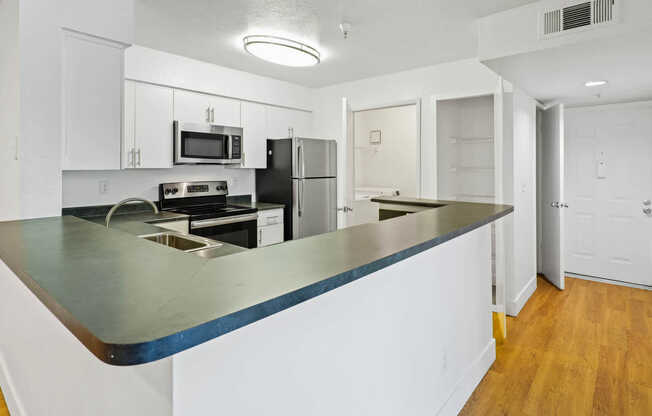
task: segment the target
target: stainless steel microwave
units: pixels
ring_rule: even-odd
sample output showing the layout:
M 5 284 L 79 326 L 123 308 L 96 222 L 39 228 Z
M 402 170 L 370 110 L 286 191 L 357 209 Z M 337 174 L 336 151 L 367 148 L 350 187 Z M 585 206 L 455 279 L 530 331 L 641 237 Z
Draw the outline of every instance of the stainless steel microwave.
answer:
M 187 123 L 174 120 L 174 164 L 240 164 L 242 159 L 243 129 L 238 127 L 232 127 L 207 124 Z

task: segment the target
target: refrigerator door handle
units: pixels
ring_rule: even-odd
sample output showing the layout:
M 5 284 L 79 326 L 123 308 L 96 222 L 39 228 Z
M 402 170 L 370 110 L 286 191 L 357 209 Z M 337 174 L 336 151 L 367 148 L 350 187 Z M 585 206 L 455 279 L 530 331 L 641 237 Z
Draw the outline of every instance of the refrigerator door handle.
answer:
M 300 143 L 297 147 L 297 175 L 301 178 L 305 178 L 305 161 L 303 147 Z
M 298 193 L 299 191 L 298 200 L 298 216 L 301 217 L 302 215 L 302 211 L 304 204 L 304 181 L 305 180 L 301 179 L 298 182 Z

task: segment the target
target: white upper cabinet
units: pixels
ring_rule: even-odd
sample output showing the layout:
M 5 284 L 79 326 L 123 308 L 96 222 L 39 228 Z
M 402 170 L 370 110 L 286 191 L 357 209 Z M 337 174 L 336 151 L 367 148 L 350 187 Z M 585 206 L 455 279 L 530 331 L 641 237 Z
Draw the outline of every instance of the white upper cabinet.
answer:
M 286 138 L 291 136 L 304 137 L 311 137 L 312 113 L 304 111 L 288 109 L 279 107 L 268 106 L 268 138 Z
M 173 132 L 173 90 L 169 88 L 130 81 L 125 81 L 125 104 L 123 153 L 122 162 L 123 168 L 172 168 Z
M 63 161 L 62 165 L 64 170 L 105 170 L 120 169 L 123 83 L 124 45 L 106 40 L 71 32 L 65 32 L 63 44 L 63 83 L 62 88 L 64 100 L 63 127 Z
M 242 127 L 241 116 L 241 102 L 237 100 L 220 97 L 212 96 L 210 101 L 211 107 L 211 124 L 235 127 Z
M 180 90 L 174 90 L 174 120 L 177 120 L 181 122 L 198 123 L 210 123 L 211 97 L 207 95 Z
M 180 90 L 174 90 L 174 119 L 182 122 L 205 123 L 235 127 L 241 127 L 240 101 L 237 100 Z
M 267 106 L 261 104 L 246 102 L 242 102 L 242 109 L 243 144 L 244 152 L 242 168 L 266 168 L 266 141 L 268 136 L 267 121 Z

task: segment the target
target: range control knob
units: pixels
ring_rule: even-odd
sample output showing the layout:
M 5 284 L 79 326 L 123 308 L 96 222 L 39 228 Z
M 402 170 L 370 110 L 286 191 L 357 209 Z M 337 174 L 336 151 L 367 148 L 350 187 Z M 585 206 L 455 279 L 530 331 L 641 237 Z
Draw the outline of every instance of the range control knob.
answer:
M 178 192 L 178 188 L 173 188 L 172 190 L 172 194 L 176 194 Z
M 165 195 L 169 195 L 171 192 L 171 190 L 169 189 L 165 189 L 164 193 Z

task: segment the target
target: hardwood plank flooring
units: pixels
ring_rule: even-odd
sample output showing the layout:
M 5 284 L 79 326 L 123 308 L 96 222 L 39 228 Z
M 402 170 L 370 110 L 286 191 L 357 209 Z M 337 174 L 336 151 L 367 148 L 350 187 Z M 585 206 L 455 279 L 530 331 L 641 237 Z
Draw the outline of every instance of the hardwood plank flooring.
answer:
M 0 391 L 0 416 L 9 416 L 9 412 L 6 404 L 1 390 Z
M 544 279 L 539 278 L 537 290 L 517 318 L 507 317 L 508 338 L 497 349 L 497 359 L 463 409 L 460 415 L 652 415 L 652 291 L 617 286 L 566 277 L 566 291 L 559 291 Z

